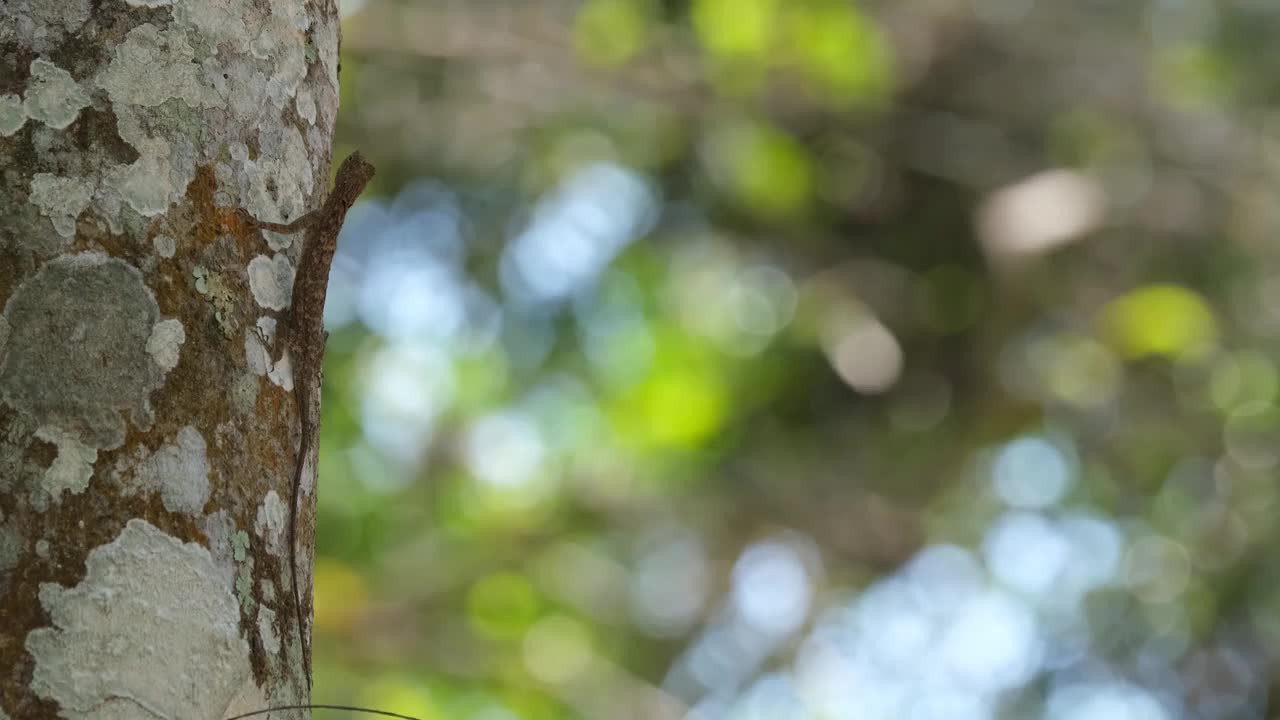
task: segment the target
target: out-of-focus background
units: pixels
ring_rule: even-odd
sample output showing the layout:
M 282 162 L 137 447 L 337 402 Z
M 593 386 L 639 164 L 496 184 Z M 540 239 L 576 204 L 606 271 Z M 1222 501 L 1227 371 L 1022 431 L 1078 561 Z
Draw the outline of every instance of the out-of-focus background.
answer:
M 1272 718 L 1280 647 L 1280 392 L 1280 6 L 1272 0 L 453 0 L 369 0 L 346 5 L 338 157 L 358 147 L 379 166 L 378 182 L 345 227 L 330 294 L 316 573 L 316 702 L 360 703 L 434 720 L 678 719 L 703 720 L 1155 720 Z

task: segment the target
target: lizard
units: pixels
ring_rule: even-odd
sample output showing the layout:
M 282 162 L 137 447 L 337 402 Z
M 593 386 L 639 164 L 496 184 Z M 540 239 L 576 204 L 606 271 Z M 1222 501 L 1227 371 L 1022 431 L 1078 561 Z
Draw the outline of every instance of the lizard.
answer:
M 238 214 L 250 227 L 288 234 L 304 231 L 302 252 L 293 283 L 291 305 L 285 320 L 277 330 L 277 343 L 282 343 L 289 353 L 300 426 L 299 450 L 291 481 L 288 530 L 290 572 L 300 648 L 308 690 L 312 685 L 310 652 L 298 583 L 297 549 L 297 520 L 302 475 L 307 458 L 315 452 L 318 437 L 322 364 L 327 335 L 323 327 L 323 316 L 330 268 L 336 249 L 337 238 L 349 210 L 374 175 L 374 167 L 358 152 L 353 152 L 339 167 L 332 189 L 321 206 L 291 222 L 281 223 L 258 221 L 242 208 Z

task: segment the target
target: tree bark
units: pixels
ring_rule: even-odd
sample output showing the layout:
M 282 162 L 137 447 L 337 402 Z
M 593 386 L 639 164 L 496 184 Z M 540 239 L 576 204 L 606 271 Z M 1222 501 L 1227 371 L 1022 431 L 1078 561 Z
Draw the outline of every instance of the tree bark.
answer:
M 273 705 L 307 702 L 307 686 L 289 581 L 287 507 L 298 438 L 290 371 L 272 364 L 274 325 L 287 309 L 300 240 L 253 231 L 237 218 L 240 207 L 259 220 L 285 222 L 318 205 L 325 193 L 338 95 L 338 16 L 334 0 L 11 0 L 0 9 L 0 720 L 161 718 L 213 720 Z M 305 615 L 309 617 L 314 462 L 304 474 L 298 551 Z

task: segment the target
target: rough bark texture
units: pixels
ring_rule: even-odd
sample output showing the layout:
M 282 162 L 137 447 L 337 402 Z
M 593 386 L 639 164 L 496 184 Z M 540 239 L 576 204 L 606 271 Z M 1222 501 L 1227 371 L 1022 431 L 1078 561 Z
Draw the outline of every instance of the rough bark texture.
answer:
M 287 308 L 299 241 L 247 228 L 238 209 L 264 221 L 288 221 L 318 204 L 325 190 L 337 98 L 337 12 L 333 0 L 7 0 L 0 7 L 0 720 L 153 718 L 211 720 L 272 705 L 305 701 L 306 686 L 289 585 L 286 525 L 288 488 L 297 452 L 297 421 L 288 366 L 272 366 L 274 325 Z M 313 467 L 304 476 L 299 532 L 300 586 L 310 588 Z

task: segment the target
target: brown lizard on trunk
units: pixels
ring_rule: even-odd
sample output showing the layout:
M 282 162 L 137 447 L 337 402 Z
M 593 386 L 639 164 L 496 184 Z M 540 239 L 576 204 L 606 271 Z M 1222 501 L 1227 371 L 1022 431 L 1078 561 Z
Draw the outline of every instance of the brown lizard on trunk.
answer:
M 309 689 L 311 685 L 310 652 L 299 589 L 296 553 L 297 520 L 302 472 L 307 458 L 315 452 L 318 435 L 322 365 L 327 335 L 322 326 L 330 266 L 335 253 L 338 235 L 348 211 L 374 175 L 374 168 L 358 151 L 344 159 L 337 173 L 333 188 L 321 207 L 289 223 L 275 223 L 258 221 L 242 210 L 239 215 L 251 226 L 287 234 L 305 231 L 302 253 L 293 284 L 291 306 L 285 322 L 277 329 L 277 340 L 283 340 L 289 352 L 301 431 L 298 455 L 290 489 L 289 524 L 289 555 L 293 596 L 303 664 Z

